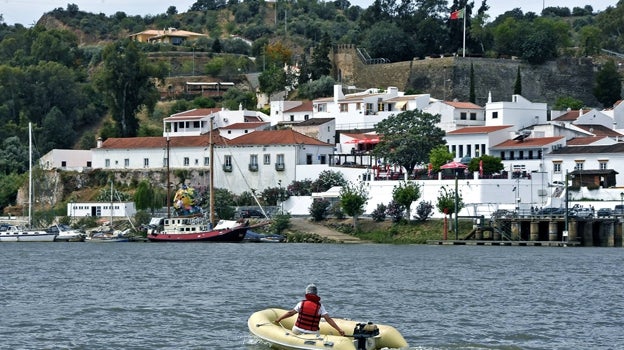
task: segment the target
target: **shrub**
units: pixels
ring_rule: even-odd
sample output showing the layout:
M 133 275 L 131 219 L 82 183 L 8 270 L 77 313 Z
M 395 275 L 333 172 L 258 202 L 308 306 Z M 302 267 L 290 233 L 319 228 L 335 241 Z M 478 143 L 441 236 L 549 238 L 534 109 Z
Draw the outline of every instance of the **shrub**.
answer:
M 421 201 L 418 205 L 416 209 L 416 215 L 419 221 L 425 221 L 430 217 L 433 215 L 433 206 L 430 201 Z
M 391 217 L 393 222 L 398 223 L 396 222 L 400 222 L 403 217 L 405 210 L 405 209 L 402 205 L 397 202 L 396 203 L 394 200 L 389 203 L 387 208 L 386 210 L 386 214 Z
M 290 224 L 290 218 L 291 218 L 290 214 L 286 213 L 287 214 L 277 214 L 272 217 L 272 222 L 270 226 L 271 227 L 271 231 L 280 234 L 285 230 L 289 228 Z
M 314 221 L 319 221 L 323 220 L 327 217 L 328 211 L 330 204 L 329 200 L 320 198 L 313 199 L 313 201 L 309 209 L 312 217 Z
M 379 222 L 381 222 L 385 220 L 386 216 L 386 212 L 387 208 L 383 203 L 379 203 L 376 208 L 376 210 L 375 208 L 371 214 L 371 215 L 374 221 Z

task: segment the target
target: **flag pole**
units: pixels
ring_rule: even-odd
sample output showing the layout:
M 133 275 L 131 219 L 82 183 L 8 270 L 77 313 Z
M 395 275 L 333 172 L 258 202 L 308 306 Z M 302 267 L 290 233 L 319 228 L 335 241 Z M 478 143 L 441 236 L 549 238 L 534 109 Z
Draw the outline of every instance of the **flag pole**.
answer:
M 464 7 L 463 12 L 463 44 L 462 57 L 466 58 L 465 57 L 466 41 L 466 7 Z

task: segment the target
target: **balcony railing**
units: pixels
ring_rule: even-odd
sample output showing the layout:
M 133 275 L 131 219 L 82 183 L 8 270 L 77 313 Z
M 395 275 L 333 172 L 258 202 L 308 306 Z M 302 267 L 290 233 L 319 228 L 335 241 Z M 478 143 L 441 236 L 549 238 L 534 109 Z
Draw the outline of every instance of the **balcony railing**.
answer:
M 249 164 L 248 167 L 249 171 L 256 172 L 258 171 L 258 164 Z
M 223 167 L 223 171 L 226 172 L 232 172 L 232 165 L 224 164 Z
M 285 169 L 285 164 L 283 163 L 276 163 L 275 166 L 276 171 L 284 171 Z

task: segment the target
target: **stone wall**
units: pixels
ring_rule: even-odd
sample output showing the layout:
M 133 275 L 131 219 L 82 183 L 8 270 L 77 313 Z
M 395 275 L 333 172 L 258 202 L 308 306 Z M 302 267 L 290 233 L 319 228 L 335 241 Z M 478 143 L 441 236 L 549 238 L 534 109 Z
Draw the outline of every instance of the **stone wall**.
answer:
M 452 57 L 417 59 L 410 61 L 381 64 L 365 64 L 358 56 L 355 45 L 338 45 L 333 49 L 332 57 L 334 78 L 346 86 L 353 85 L 359 88 L 385 88 L 392 85 L 403 91 L 410 89 L 419 93 L 430 93 L 432 97 L 440 99 L 468 101 L 470 90 L 470 65 L 474 67 L 474 80 L 476 103 L 482 106 L 487 102 L 488 95 L 491 91 L 493 101 L 510 101 L 514 90 L 518 67 L 520 71 L 523 96 L 533 102 L 545 102 L 552 106 L 558 97 L 569 96 L 583 101 L 586 106 L 601 106 L 592 93 L 597 68 L 590 58 L 562 58 L 537 66 L 530 65 L 520 60 Z

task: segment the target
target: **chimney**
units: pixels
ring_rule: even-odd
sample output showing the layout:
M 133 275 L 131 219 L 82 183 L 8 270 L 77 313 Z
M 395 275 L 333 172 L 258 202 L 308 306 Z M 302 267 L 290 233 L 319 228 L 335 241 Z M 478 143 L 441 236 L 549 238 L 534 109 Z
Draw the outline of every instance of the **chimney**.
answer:
M 97 148 L 101 148 L 103 143 L 103 141 L 101 137 L 99 137 L 97 138 L 97 142 L 96 146 Z
M 490 90 L 488 93 L 488 99 L 487 103 L 492 103 L 492 95 Z

